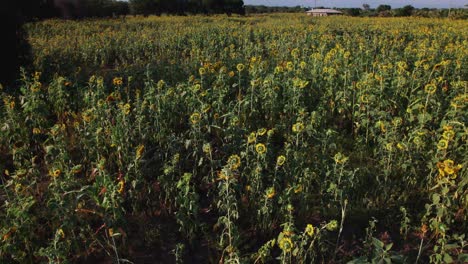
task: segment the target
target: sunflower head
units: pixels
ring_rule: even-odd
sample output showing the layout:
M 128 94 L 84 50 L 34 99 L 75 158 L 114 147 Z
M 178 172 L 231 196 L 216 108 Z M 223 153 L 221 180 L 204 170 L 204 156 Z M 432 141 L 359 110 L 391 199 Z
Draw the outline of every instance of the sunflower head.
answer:
M 237 155 L 231 155 L 228 160 L 228 167 L 229 165 L 230 169 L 235 170 L 239 168 L 241 164 L 241 158 Z
M 312 237 L 314 233 L 314 228 L 312 224 L 308 224 L 306 227 L 305 232 L 309 237 Z
M 119 181 L 118 184 L 118 193 L 122 194 L 124 191 L 125 187 L 125 183 L 123 179 Z
M 201 118 L 201 117 L 200 113 L 196 112 L 194 113 L 190 116 L 190 120 L 192 124 L 196 124 L 200 122 Z
M 256 140 L 256 135 L 253 131 L 247 138 L 249 144 L 254 143 Z
M 448 141 L 446 139 L 442 139 L 438 142 L 437 147 L 437 149 L 440 150 L 446 150 L 448 147 Z
M 294 245 L 290 237 L 283 236 L 279 241 L 279 243 L 278 244 L 281 250 L 286 253 L 292 251 L 292 250 L 294 247 Z
M 292 131 L 296 133 L 299 133 L 303 131 L 304 129 L 304 124 L 301 122 L 297 122 L 299 123 L 295 123 L 292 127 Z
M 435 84 L 431 83 L 429 84 L 427 84 L 424 88 L 425 92 L 429 94 L 434 94 L 436 92 L 437 88 L 437 86 Z
M 267 129 L 265 128 L 261 128 L 257 130 L 257 134 L 258 136 L 262 136 L 266 134 L 267 133 Z
M 255 147 L 257 153 L 263 155 L 261 154 L 265 154 L 267 150 L 266 146 L 262 143 L 258 143 Z
M 277 161 L 276 164 L 277 166 L 281 166 L 285 163 L 286 159 L 287 158 L 283 155 L 281 155 L 277 157 Z
M 267 199 L 271 199 L 276 195 L 276 191 L 274 187 L 271 187 L 267 189 L 266 192 L 266 197 Z

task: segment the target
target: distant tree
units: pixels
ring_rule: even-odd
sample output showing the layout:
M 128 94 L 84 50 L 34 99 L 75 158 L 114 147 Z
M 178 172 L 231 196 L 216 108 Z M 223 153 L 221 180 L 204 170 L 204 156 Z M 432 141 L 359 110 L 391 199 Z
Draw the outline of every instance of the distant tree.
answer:
M 153 14 L 159 11 L 160 5 L 159 0 L 130 0 L 130 12 L 135 15 L 138 14 L 142 14 L 146 16 L 152 14 Z
M 362 5 L 363 9 L 363 10 L 368 11 L 370 10 L 370 5 L 366 3 L 365 3 Z
M 357 8 L 349 8 L 345 10 L 345 13 L 350 16 L 360 16 L 361 14 L 361 9 Z
M 232 13 L 241 14 L 245 14 L 244 4 L 243 0 L 224 0 L 224 13 L 231 15 Z
M 410 5 L 406 5 L 405 7 L 399 8 L 395 10 L 395 16 L 399 16 L 404 17 L 411 16 L 415 8 L 414 7 Z
M 380 5 L 376 8 L 376 12 L 378 12 L 378 13 L 391 10 L 391 6 L 389 5 Z

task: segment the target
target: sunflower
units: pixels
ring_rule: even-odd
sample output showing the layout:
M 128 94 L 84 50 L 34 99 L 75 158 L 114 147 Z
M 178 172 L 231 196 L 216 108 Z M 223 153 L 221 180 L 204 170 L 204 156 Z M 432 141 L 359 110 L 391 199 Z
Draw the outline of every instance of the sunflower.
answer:
M 211 106 L 212 105 L 208 104 L 204 106 L 202 110 L 205 114 L 206 113 L 210 111 L 211 110 Z
M 60 176 L 61 172 L 61 171 L 60 169 L 56 169 L 54 170 L 49 172 L 50 176 L 54 177 L 55 178 L 59 176 Z
M 307 66 L 307 63 L 303 61 L 301 61 L 300 64 L 300 68 L 304 70 Z
M 296 123 L 292 126 L 292 131 L 296 133 L 299 133 L 303 131 L 304 129 L 304 124 L 300 122 Z
M 122 194 L 124 190 L 125 186 L 125 184 L 124 180 L 120 180 L 118 183 L 118 188 L 119 186 L 118 191 L 118 193 Z
M 40 90 L 42 86 L 43 85 L 39 82 L 35 82 L 31 87 L 31 91 L 33 92 L 37 92 L 40 91 Z
M 201 118 L 201 117 L 200 113 L 196 112 L 194 113 L 190 116 L 190 120 L 192 124 L 196 124 L 200 122 Z
M 334 159 L 337 165 L 338 164 L 343 164 L 347 162 L 349 158 L 345 156 L 340 152 L 339 151 L 336 155 L 335 153 Z
M 303 190 L 303 186 L 300 184 L 296 186 L 295 185 L 294 190 L 293 188 L 295 194 L 301 193 Z
M 418 146 L 419 146 L 423 144 L 423 143 L 422 139 L 418 136 L 416 136 L 415 138 L 414 136 L 413 143 Z
M 397 143 L 396 147 L 400 150 L 406 150 L 407 147 L 406 146 L 404 143 L 399 143 L 401 142 Z
M 192 87 L 192 91 L 195 93 L 201 90 L 201 85 L 197 83 L 198 84 L 193 85 Z
M 445 132 L 444 130 L 442 137 L 446 140 L 450 140 L 454 138 L 455 134 L 453 130 L 446 130 Z
M 210 143 L 205 143 L 207 144 L 204 144 L 202 148 L 203 152 L 207 154 L 211 153 L 211 147 Z
M 60 236 L 61 238 L 65 238 L 65 236 L 64 232 L 62 228 L 61 228 L 59 229 L 58 229 L 56 234 Z
M 140 144 L 137 148 L 136 153 L 136 159 L 139 160 L 142 156 L 145 148 L 144 145 Z
M 117 86 L 119 86 L 123 84 L 123 78 L 121 77 L 115 77 L 113 80 L 113 84 Z
M 337 229 L 338 228 L 338 224 L 337 220 L 333 220 L 331 221 L 326 225 L 326 229 L 329 231 L 333 231 Z
M 436 92 L 437 88 L 437 86 L 435 84 L 431 83 L 429 84 L 427 84 L 424 88 L 425 92 L 429 94 L 434 94 Z
M 127 115 L 130 113 L 131 109 L 131 108 L 130 104 L 127 103 L 123 105 L 122 109 L 124 114 Z
M 238 66 L 236 67 L 239 72 L 241 72 L 245 69 L 245 65 L 244 65 L 240 63 L 236 65 Z
M 443 128 L 444 131 L 453 130 L 453 126 L 448 125 L 444 125 Z
M 446 139 L 442 139 L 438 142 L 437 147 L 437 149 L 440 150 L 444 150 L 448 148 L 448 141 Z
M 369 103 L 369 96 L 366 94 L 364 94 L 360 96 L 360 101 L 363 103 Z
M 251 132 L 247 139 L 249 144 L 254 143 L 256 140 L 256 135 L 253 131 L 252 134 Z
M 294 48 L 291 52 L 292 57 L 297 58 L 299 57 L 299 49 L 298 48 Z
M 261 128 L 257 131 L 257 135 L 260 136 L 262 136 L 266 134 L 267 130 L 268 129 L 262 128 Z
M 392 152 L 393 150 L 393 143 L 389 142 L 391 143 L 387 143 L 385 146 L 385 147 L 387 151 Z
M 277 157 L 277 161 L 276 164 L 278 167 L 283 165 L 285 163 L 286 159 L 287 158 L 283 155 L 281 155 Z
M 314 233 L 314 228 L 312 224 L 308 224 L 306 227 L 305 232 L 309 237 L 312 237 Z
M 233 170 L 235 170 L 239 168 L 241 164 L 241 158 L 237 155 L 231 155 L 229 158 L 227 164 L 228 162 L 229 167 Z
M 438 162 L 437 165 L 438 170 L 441 177 L 448 176 L 450 176 L 451 179 L 455 179 L 457 176 L 458 171 L 462 168 L 462 165 L 461 164 L 455 165 L 455 163 L 454 161 L 450 159 L 447 159 L 442 162 Z
M 262 154 L 266 153 L 267 149 L 265 145 L 262 143 L 258 143 L 255 147 L 256 151 L 258 154 Z
M 199 74 L 201 75 L 205 75 L 206 74 L 206 70 L 203 66 L 202 68 L 199 68 Z
M 287 237 L 283 237 L 280 241 L 279 239 L 279 246 L 282 251 L 286 253 L 291 251 L 293 249 L 294 245 L 291 239 L 292 238 Z
M 271 187 L 267 189 L 266 192 L 266 197 L 267 199 L 271 199 L 276 195 L 276 191 L 274 187 Z

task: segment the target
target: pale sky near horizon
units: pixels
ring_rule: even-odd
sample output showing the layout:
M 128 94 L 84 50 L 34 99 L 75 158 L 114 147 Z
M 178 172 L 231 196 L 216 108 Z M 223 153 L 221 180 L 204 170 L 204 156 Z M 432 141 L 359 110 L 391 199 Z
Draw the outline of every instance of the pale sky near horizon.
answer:
M 407 5 L 411 5 L 417 8 L 421 8 L 425 7 L 432 8 L 458 8 L 462 7 L 466 4 L 468 4 L 468 0 L 316 0 L 317 6 L 336 7 L 362 7 L 362 5 L 366 3 L 370 5 L 371 8 L 375 8 L 379 5 L 384 4 L 390 5 L 392 8 L 396 8 L 401 7 Z M 244 0 L 244 4 L 249 5 L 283 6 L 297 6 L 314 7 L 315 3 L 315 0 Z

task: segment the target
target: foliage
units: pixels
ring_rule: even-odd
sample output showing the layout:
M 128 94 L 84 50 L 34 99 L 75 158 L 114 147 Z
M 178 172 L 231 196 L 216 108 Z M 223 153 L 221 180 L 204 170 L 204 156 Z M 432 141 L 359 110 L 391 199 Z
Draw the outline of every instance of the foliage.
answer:
M 25 25 L 34 56 L 34 72 L 23 72 L 19 88 L 5 87 L 1 90 L 0 133 L 0 258 L 2 263 L 81 262 L 101 258 L 118 262 L 143 262 L 139 256 L 154 254 L 159 262 L 234 263 L 264 263 L 278 261 L 285 263 L 407 262 L 434 263 L 466 261 L 467 205 L 467 118 L 468 60 L 466 22 L 416 18 L 364 18 L 334 17 L 317 19 L 297 14 L 276 14 L 267 16 L 130 17 L 123 19 L 70 21 L 48 20 Z

